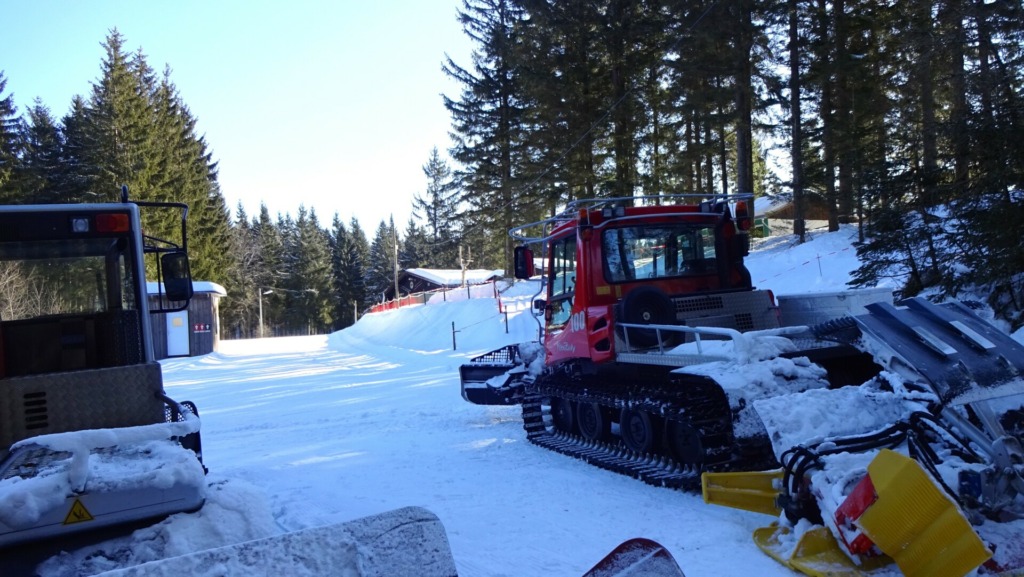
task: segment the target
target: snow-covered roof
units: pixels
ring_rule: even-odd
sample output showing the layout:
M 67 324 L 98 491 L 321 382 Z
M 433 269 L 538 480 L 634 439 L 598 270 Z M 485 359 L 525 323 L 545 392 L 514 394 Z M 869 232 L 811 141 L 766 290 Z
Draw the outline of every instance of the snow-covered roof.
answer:
M 463 271 L 459 269 L 439 269 L 411 268 L 404 272 L 442 286 L 460 286 L 463 282 Z M 471 269 L 465 271 L 465 282 L 468 284 L 477 284 L 489 281 L 494 278 L 503 276 L 504 271 L 500 269 L 491 270 L 481 269 Z
M 757 217 L 762 216 L 790 202 L 788 199 L 779 197 L 767 196 L 760 196 L 755 198 L 754 203 L 754 216 Z
M 209 281 L 192 281 L 193 293 L 210 293 L 217 294 L 223 297 L 227 295 L 225 288 L 217 283 Z M 147 281 L 147 293 L 151 295 L 160 293 L 162 288 L 157 282 Z

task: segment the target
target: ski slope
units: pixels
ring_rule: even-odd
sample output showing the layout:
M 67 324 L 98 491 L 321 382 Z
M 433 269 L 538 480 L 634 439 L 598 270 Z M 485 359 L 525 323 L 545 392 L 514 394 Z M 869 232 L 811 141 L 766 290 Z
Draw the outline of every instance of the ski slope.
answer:
M 464 577 L 580 576 L 621 541 L 640 535 L 658 541 L 672 553 L 689 577 L 743 575 L 791 577 L 793 573 L 758 551 L 750 534 L 773 519 L 761 515 L 705 505 L 699 496 L 650 486 L 534 446 L 526 441 L 517 407 L 481 407 L 464 402 L 459 393 L 458 366 L 471 357 L 503 345 L 535 339 L 538 326 L 528 311 L 537 283 L 516 283 L 495 300 L 491 293 L 450 293 L 444 301 L 366 316 L 351 328 L 327 336 L 221 341 L 221 351 L 201 357 L 163 361 L 166 388 L 174 399 L 195 401 L 200 410 L 204 456 L 210 487 L 206 506 L 197 513 L 179 514 L 128 535 L 51 557 L 36 568 L 44 576 L 89 575 L 209 548 L 354 519 L 414 504 L 436 513 L 445 527 L 459 574 Z M 793 247 L 791 237 L 768 239 L 747 260 L 756 285 L 782 294 L 842 290 L 856 264 L 852 227 L 839 232 L 814 234 L 810 243 Z

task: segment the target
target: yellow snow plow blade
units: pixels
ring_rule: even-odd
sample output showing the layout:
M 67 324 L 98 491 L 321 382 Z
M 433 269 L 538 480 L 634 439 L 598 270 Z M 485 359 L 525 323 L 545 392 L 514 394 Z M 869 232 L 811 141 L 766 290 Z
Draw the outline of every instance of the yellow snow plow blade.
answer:
M 787 566 L 812 577 L 865 577 L 877 574 L 876 570 L 889 575 L 892 568 L 884 569 L 895 562 L 905 577 L 963 577 L 989 558 L 991 554 L 955 504 L 914 460 L 885 448 L 871 461 L 865 481 L 869 490 L 864 493 L 857 515 L 840 522 L 840 531 L 847 540 L 847 531 L 861 532 L 884 555 L 873 557 L 862 555 L 856 564 L 827 528 L 818 526 L 804 533 L 795 544 L 790 528 L 776 524 L 754 531 L 754 542 L 767 554 Z
M 939 489 L 931 478 L 913 459 L 889 450 L 882 450 L 868 466 L 868 473 L 874 486 L 877 498 L 855 522 L 879 549 L 892 557 L 907 577 L 961 577 L 988 559 L 992 554 L 974 531 L 955 503 Z
M 754 541 L 762 551 L 786 566 L 812 577 L 869 577 L 878 569 L 891 565 L 892 560 L 884 556 L 863 559 L 861 564 L 857 565 L 841 548 L 831 533 L 825 527 L 817 526 L 805 532 L 793 547 L 790 528 L 773 523 L 771 526 L 758 529 L 754 531 Z
M 784 472 L 779 469 L 774 471 L 752 472 L 744 472 L 702 473 L 702 494 L 705 503 L 713 504 L 778 516 L 782 512 L 776 501 L 781 492 L 780 488 Z

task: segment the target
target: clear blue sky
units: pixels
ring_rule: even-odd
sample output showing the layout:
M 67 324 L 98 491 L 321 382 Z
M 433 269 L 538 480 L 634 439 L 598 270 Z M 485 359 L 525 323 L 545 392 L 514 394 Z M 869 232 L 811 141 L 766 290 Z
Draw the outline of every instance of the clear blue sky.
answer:
M 39 97 L 58 120 L 68 112 L 73 95 L 88 96 L 99 75 L 104 54 L 101 44 L 115 26 L 124 37 L 128 51 L 141 48 L 155 71 L 171 66 L 171 79 L 190 108 L 219 166 L 219 183 L 232 211 L 240 200 L 252 217 L 263 200 L 271 211 L 295 215 L 300 204 L 315 209 L 322 224 L 327 227 L 336 212 L 347 223 L 354 215 L 371 239 L 380 221 L 393 215 L 400 232 L 406 228 L 413 196 L 425 192 L 426 182 L 422 169 L 435 145 L 446 159 L 451 121 L 439 95 L 458 96 L 459 88 L 440 71 L 446 53 L 462 66 L 469 66 L 472 45 L 455 18 L 461 0 L 293 0 L 286 2 L 224 0 L 123 1 L 118 0 L 5 2 L 0 9 L 0 67 L 8 81 L 4 95 L 12 94 L 21 113 Z

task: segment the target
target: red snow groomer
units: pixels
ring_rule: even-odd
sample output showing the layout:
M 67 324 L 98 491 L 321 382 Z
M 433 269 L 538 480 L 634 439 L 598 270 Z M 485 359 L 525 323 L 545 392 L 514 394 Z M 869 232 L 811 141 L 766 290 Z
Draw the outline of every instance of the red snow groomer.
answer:
M 879 517 L 906 530 L 893 539 L 902 544 L 911 534 L 943 568 L 972 570 L 996 550 L 992 566 L 1015 566 L 1023 539 L 1000 539 L 1006 533 L 1024 535 L 1016 520 L 1024 511 L 1020 438 L 1024 423 L 1024 349 L 962 304 L 938 306 L 918 298 L 894 304 L 886 291 L 854 291 L 829 295 L 832 300 L 788 298 L 781 308 L 770 291 L 756 289 L 744 264 L 750 245 L 752 195 L 676 196 L 575 200 L 555 217 L 513 229 L 511 235 L 523 243 L 516 251 L 516 277 L 531 278 L 540 262 L 542 287 L 535 304 L 541 326 L 538 342 L 508 346 L 476 358 L 460 368 L 462 398 L 477 404 L 520 404 L 528 439 L 533 443 L 660 486 L 695 490 L 703 484 L 708 501 L 777 514 L 787 511 L 794 525 L 759 532 L 758 542 L 771 554 L 812 575 L 831 574 L 799 562 L 811 550 L 781 551 L 805 527 L 817 522 L 832 539 L 806 542 L 834 553 L 834 559 L 856 559 L 860 548 L 885 553 L 903 569 L 905 561 L 865 520 Z M 935 514 L 954 519 L 951 540 L 975 541 L 957 552 L 917 533 L 933 514 L 925 511 L 908 518 L 903 511 L 879 505 L 901 488 L 922 486 L 920 474 L 950 498 Z M 879 494 L 843 503 L 870 470 L 874 489 L 862 487 L 857 494 Z M 1005 521 L 988 532 L 985 518 Z M 883 447 L 898 456 L 875 457 Z M 967 559 L 958 564 L 946 563 L 947 556 Z

